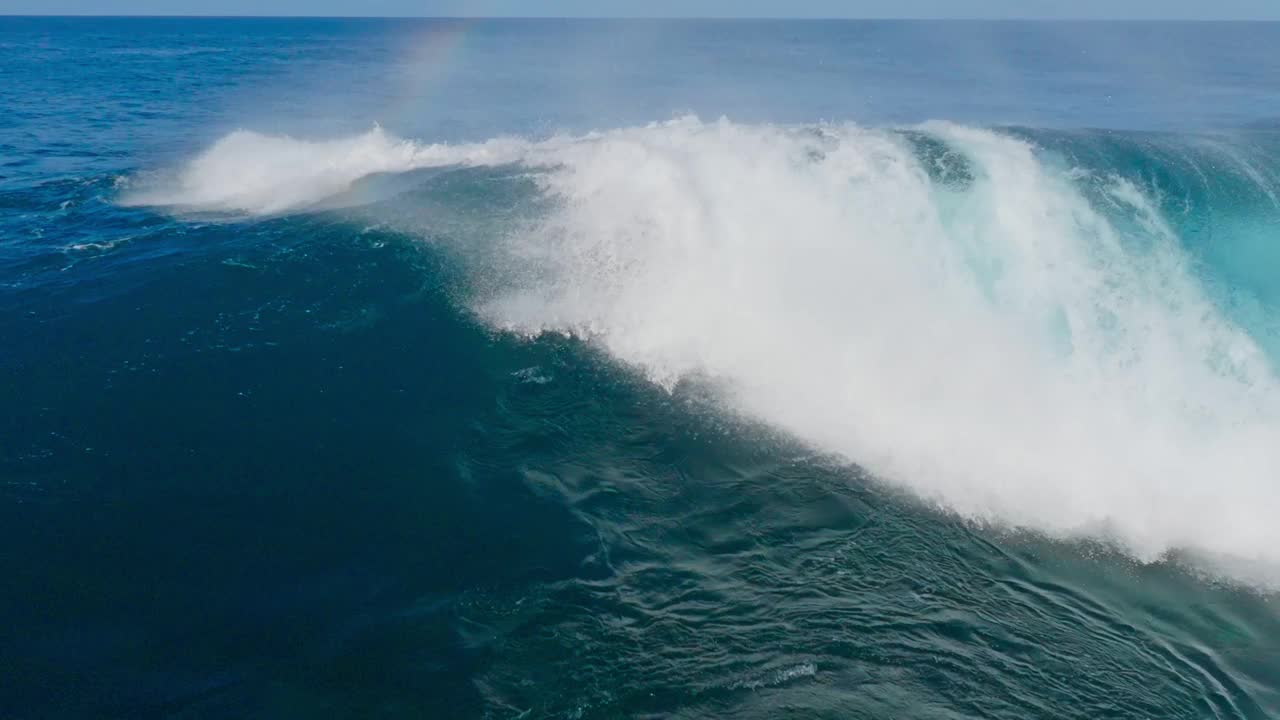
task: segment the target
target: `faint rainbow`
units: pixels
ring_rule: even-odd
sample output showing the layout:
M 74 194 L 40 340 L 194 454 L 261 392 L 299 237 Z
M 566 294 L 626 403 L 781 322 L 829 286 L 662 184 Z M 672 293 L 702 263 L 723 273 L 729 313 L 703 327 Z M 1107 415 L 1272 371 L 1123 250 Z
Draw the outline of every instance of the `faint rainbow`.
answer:
M 457 59 L 465 47 L 467 38 L 478 21 L 468 18 L 444 18 L 426 22 L 420 34 L 408 43 L 408 51 L 401 62 L 404 75 L 398 97 L 386 110 L 387 116 L 381 120 L 393 130 L 402 130 L 407 127 L 413 127 L 415 116 L 428 103 L 439 100 L 440 90 L 455 69 Z
M 440 90 L 456 66 L 456 59 L 464 47 L 467 36 L 477 21 L 469 18 L 440 18 L 424 22 L 410 21 L 422 25 L 423 29 L 404 44 L 406 51 L 400 60 L 400 86 L 393 102 L 384 107 L 379 117 L 375 119 L 374 130 L 402 137 L 406 130 L 415 127 L 417 117 L 429 103 L 440 101 Z M 377 200 L 359 182 L 350 191 L 357 204 Z M 432 142 L 431 138 L 415 138 L 420 141 Z

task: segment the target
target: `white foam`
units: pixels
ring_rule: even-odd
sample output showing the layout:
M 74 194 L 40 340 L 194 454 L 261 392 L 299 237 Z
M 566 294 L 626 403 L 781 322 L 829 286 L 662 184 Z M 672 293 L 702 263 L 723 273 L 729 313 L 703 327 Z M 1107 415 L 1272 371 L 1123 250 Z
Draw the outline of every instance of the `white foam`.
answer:
M 257 214 L 272 214 L 303 208 L 349 189 L 354 182 L 372 174 L 404 172 L 429 167 L 507 163 L 523 156 L 527 143 L 514 139 L 501 138 L 473 145 L 422 144 L 400 139 L 377 127 L 359 136 L 325 141 L 309 141 L 242 130 L 230 134 L 191 161 L 175 179 L 125 195 L 124 203 L 136 205 L 170 206 L 209 211 L 236 211 Z
M 950 186 L 933 181 L 901 135 L 846 126 L 794 129 L 686 120 L 537 143 L 443 147 L 404 143 L 378 133 L 328 145 L 232 135 L 188 167 L 180 194 L 183 203 L 210 203 L 263 213 L 309 202 L 358 176 L 443 162 L 522 162 L 543 167 L 543 190 L 557 201 L 548 217 L 506 239 L 506 263 L 530 270 L 527 281 L 484 298 L 475 309 L 493 325 L 519 333 L 564 332 L 589 338 L 665 387 L 693 374 L 725 380 L 733 407 L 765 420 L 966 516 L 1063 537 L 1105 535 L 1146 561 L 1176 549 L 1235 558 L 1255 569 L 1280 566 L 1280 384 L 1256 342 L 1210 303 L 1165 222 L 1139 188 L 1116 179 L 1103 183 L 1108 200 L 1132 219 L 1122 232 L 1087 201 L 1076 184 L 1090 179 L 1047 163 L 1026 143 L 994 132 L 943 124 L 921 128 L 966 157 L 973 180 Z M 288 168 L 259 168 L 268 156 L 287 161 Z

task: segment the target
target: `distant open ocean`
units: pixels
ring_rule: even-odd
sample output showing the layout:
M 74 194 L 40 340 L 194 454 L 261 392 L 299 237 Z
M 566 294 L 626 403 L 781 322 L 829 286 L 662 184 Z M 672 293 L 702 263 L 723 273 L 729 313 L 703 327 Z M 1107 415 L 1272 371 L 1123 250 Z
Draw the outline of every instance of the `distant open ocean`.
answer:
M 1280 716 L 1280 24 L 1178 23 L 144 19 L 0 18 L 0 718 L 453 718 L 1260 719 Z

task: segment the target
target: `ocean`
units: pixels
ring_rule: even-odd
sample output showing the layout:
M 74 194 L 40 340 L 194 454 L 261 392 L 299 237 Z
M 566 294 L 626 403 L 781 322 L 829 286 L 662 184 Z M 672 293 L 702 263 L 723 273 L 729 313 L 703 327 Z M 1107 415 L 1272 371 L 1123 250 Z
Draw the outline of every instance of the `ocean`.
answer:
M 2 18 L 0 28 L 0 715 L 4 718 L 1017 718 L 1271 718 L 1280 713 L 1280 23 L 1142 23 Z

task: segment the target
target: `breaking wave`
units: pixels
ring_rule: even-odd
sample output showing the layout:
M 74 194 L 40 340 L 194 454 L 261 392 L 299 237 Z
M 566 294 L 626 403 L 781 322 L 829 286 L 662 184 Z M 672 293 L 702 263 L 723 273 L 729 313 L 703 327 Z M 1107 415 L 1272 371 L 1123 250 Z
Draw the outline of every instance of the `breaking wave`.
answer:
M 870 129 L 847 125 L 784 127 L 682 118 L 661 124 L 537 140 L 501 138 L 478 144 L 426 144 L 398 139 L 379 128 L 352 138 L 317 143 L 237 131 L 203 152 L 166 184 L 132 191 L 128 203 L 257 214 L 302 210 L 348 190 L 363 177 L 435 167 L 516 166 L 529 172 L 538 210 L 516 228 L 493 226 L 489 254 L 473 271 L 502 277 L 471 297 L 468 309 L 496 328 L 530 336 L 551 331 L 583 337 L 666 388 L 690 378 L 714 380 L 728 406 L 856 462 L 877 476 L 971 519 L 1063 537 L 1102 537 L 1149 561 L 1177 552 L 1206 558 L 1236 577 L 1273 583 L 1280 560 L 1280 381 L 1275 372 L 1274 243 L 1280 222 L 1273 150 L 1237 138 L 1139 137 L 981 129 L 938 122 L 908 129 Z

